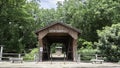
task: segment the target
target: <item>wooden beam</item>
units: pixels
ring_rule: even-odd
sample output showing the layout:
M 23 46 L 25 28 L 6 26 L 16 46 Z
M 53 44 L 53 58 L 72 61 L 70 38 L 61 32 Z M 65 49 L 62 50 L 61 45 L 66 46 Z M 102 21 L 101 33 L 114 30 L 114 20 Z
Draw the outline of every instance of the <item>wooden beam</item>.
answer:
M 42 52 L 44 52 L 39 49 L 43 48 L 43 44 L 42 39 L 39 39 L 39 43 L 40 45 L 38 50 L 40 51 L 38 51 L 39 55 L 39 62 L 42 62 L 42 56 L 43 58 L 42 54 L 43 56 Z
M 78 33 L 71 30 L 70 30 L 68 34 L 74 39 L 77 39 L 78 37 Z
M 42 39 L 48 34 L 48 30 L 44 30 L 44 31 L 39 32 L 38 37 L 38 39 Z
M 77 61 L 77 39 L 73 39 L 73 61 Z

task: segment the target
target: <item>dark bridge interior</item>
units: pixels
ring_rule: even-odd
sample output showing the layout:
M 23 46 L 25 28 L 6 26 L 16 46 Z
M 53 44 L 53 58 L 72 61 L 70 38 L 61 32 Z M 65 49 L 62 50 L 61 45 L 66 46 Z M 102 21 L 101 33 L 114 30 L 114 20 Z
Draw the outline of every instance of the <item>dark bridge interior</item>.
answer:
M 73 39 L 68 33 L 49 33 L 42 39 L 43 45 L 43 51 L 42 55 L 43 53 L 42 58 L 43 62 L 45 60 L 50 60 L 50 56 L 51 46 L 53 43 L 62 43 L 63 44 L 63 48 L 62 46 L 63 50 L 62 48 L 63 52 L 67 53 L 66 54 L 66 60 L 73 60 L 73 45 L 72 47 L 73 41 L 72 43 Z

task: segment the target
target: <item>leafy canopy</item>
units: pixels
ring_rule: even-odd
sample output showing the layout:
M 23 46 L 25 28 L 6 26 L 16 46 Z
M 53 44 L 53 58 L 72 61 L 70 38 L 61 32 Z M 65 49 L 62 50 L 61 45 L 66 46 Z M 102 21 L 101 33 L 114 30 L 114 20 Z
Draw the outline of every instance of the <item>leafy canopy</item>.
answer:
M 99 38 L 98 44 L 99 48 L 101 51 L 101 53 L 107 57 L 107 60 L 112 61 L 118 61 L 120 58 L 120 23 L 118 24 L 114 24 L 110 27 L 107 26 L 102 29 L 104 30 L 99 30 L 97 31 Z

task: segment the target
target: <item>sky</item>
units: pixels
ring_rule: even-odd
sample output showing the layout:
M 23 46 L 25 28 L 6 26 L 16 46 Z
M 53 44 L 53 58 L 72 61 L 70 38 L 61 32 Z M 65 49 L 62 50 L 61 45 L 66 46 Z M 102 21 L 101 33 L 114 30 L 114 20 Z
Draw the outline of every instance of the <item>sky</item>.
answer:
M 58 1 L 63 2 L 65 0 L 40 0 L 41 2 L 41 7 L 47 9 L 56 8 L 58 6 L 56 4 Z

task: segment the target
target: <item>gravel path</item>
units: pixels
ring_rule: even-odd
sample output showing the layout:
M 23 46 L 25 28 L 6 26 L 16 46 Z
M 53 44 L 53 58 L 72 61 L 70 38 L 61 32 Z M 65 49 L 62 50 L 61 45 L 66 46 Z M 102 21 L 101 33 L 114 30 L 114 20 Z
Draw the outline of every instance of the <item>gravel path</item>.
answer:
M 69 62 L 64 62 L 66 63 L 62 62 L 52 62 L 52 65 L 51 62 L 38 62 L 40 63 L 32 62 L 27 62 L 19 63 L 15 62 L 17 63 L 4 62 L 0 62 L 0 68 L 120 68 L 120 64 L 114 63 L 109 63 L 97 64 L 87 63 L 83 63 Z

